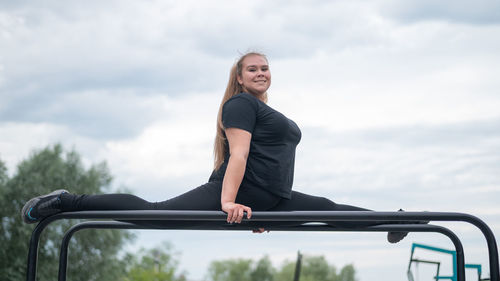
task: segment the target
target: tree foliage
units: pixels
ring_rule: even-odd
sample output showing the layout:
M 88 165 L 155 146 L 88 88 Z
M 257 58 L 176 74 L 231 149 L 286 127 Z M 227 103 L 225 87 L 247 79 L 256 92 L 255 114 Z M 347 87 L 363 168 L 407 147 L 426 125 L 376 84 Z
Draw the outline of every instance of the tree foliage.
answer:
M 213 261 L 210 265 L 208 271 L 208 280 L 213 281 L 290 281 L 294 279 L 295 267 L 295 261 L 285 261 L 279 269 L 274 268 L 268 257 L 266 256 L 255 262 L 250 259 L 242 259 Z M 342 268 L 338 274 L 335 265 L 330 265 L 323 256 L 303 256 L 300 277 L 300 281 L 355 281 L 355 268 L 351 265 L 347 265 Z
M 210 264 L 208 272 L 210 280 L 219 281 L 249 281 L 251 277 L 253 271 L 252 264 L 252 260 L 248 259 L 237 259 L 233 260 L 214 261 Z
M 274 277 L 273 277 L 276 271 L 273 266 L 268 256 L 263 257 L 257 261 L 255 266 L 250 274 L 250 280 L 255 281 L 273 281 Z
M 20 214 L 21 207 L 31 198 L 38 195 L 48 193 L 56 189 L 64 188 L 78 194 L 99 194 L 108 190 L 112 179 L 105 163 L 94 165 L 87 169 L 83 165 L 79 154 L 74 151 L 64 152 L 61 145 L 55 145 L 32 153 L 27 159 L 18 164 L 16 171 L 9 178 L 4 164 L 0 161 L 0 202 L 1 224 L 0 241 L 1 245 L 0 266 L 0 275 L 3 280 L 23 280 L 26 275 L 26 265 L 29 241 L 34 225 L 23 224 Z M 124 263 L 116 257 L 124 242 L 132 238 L 131 233 L 121 230 L 84 230 L 74 236 L 70 245 L 68 275 L 68 279 L 77 281 L 102 280 L 117 280 L 124 272 Z M 59 249 L 63 233 L 77 221 L 64 220 L 52 223 L 42 234 L 38 256 L 38 280 L 54 280 L 57 274 Z
M 127 270 L 125 276 L 124 281 L 185 281 L 184 273 L 176 274 L 178 264 L 178 260 L 176 259 L 176 255 L 172 250 L 172 246 L 168 243 L 163 243 L 161 246 L 146 250 L 147 249 L 141 249 L 138 253 L 132 254 L 127 254 L 124 260 L 127 262 Z
M 324 256 L 313 256 L 307 257 L 307 255 L 304 259 L 301 274 L 301 280 L 305 281 L 324 280 L 336 280 L 336 269 L 333 265 L 329 265 Z

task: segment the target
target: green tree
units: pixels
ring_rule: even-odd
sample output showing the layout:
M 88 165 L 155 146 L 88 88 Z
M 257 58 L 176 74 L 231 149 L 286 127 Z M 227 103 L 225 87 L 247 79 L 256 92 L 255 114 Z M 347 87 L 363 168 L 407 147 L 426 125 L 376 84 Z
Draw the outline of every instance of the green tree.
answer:
M 320 280 L 329 281 L 337 281 L 336 274 L 336 269 L 334 265 L 329 265 L 324 256 L 304 256 L 303 260 L 302 265 L 300 280 L 303 281 L 322 281 Z
M 208 280 L 215 281 L 273 281 L 274 277 L 275 271 L 268 256 L 265 256 L 255 262 L 250 259 L 230 259 L 218 261 L 213 261 L 210 265 L 208 271 Z
M 354 281 L 356 280 L 355 275 L 355 269 L 353 265 L 351 264 L 343 267 L 338 275 L 338 281 Z
M 214 261 L 210 264 L 208 271 L 208 280 L 213 281 L 290 281 L 294 279 L 296 261 L 285 261 L 282 265 L 279 270 L 274 268 L 268 256 L 265 256 L 256 262 L 249 259 L 233 259 Z M 342 268 L 338 274 L 335 266 L 328 263 L 324 256 L 302 256 L 302 264 L 300 277 L 300 281 L 355 281 L 355 270 L 352 265 L 348 265 Z
M 3 280 L 23 280 L 25 276 L 29 239 L 34 226 L 23 223 L 20 216 L 20 211 L 25 202 L 36 195 L 48 193 L 55 189 L 65 188 L 75 193 L 98 194 L 109 190 L 112 179 L 105 163 L 94 165 L 87 169 L 83 165 L 79 154 L 74 151 L 64 152 L 62 146 L 58 144 L 38 151 L 34 151 L 27 159 L 18 164 L 17 168 L 12 177 L 8 176 L 4 164 L 0 162 L 0 202 L 1 224 L 0 241 L 1 245 L 0 266 L 0 275 Z M 70 245 L 68 273 L 68 279 L 77 281 L 100 280 L 117 280 L 123 275 L 125 268 L 125 263 L 116 257 L 124 243 L 132 238 L 131 233 L 121 230 L 85 230 L 76 234 Z M 59 248 L 63 233 L 77 221 L 64 220 L 53 223 L 42 233 L 38 258 L 38 280 L 54 280 L 57 275 Z
M 184 274 L 182 273 L 176 276 L 178 261 L 175 253 L 173 253 L 171 244 L 167 243 L 163 243 L 160 247 L 156 247 L 148 250 L 144 249 L 141 249 L 138 254 L 128 254 L 125 258 L 128 265 L 127 268 L 127 272 L 124 281 L 184 281 L 185 279 Z
M 293 262 L 287 260 L 285 261 L 284 261 L 280 269 L 281 270 L 277 270 L 274 276 L 274 281 L 290 281 L 294 279 L 295 267 L 295 261 Z
M 304 255 L 302 259 L 302 264 L 300 277 L 300 281 L 355 281 L 355 270 L 353 265 L 347 265 L 342 268 L 338 274 L 335 266 L 328 263 L 324 256 L 308 256 Z M 274 277 L 274 281 L 288 281 L 293 280 L 295 271 L 295 261 L 285 261 L 281 267 L 276 273 Z
M 250 280 L 253 281 L 273 281 L 274 279 L 275 270 L 268 256 L 267 255 L 258 260 L 257 262 L 250 274 Z
M 3 216 L 6 209 L 3 198 L 5 197 L 5 186 L 8 179 L 7 172 L 4 162 L 0 160 L 0 213 L 1 217 L 0 238 L 0 276 L 7 276 L 7 262 L 8 256 L 7 247 L 6 247 L 11 239 L 11 235 L 6 226 L 7 226 L 8 218 Z
M 208 271 L 209 276 L 209 280 L 216 281 L 250 281 L 251 268 L 252 260 L 248 259 L 240 259 L 232 260 L 228 259 L 230 260 L 214 261 L 210 265 Z

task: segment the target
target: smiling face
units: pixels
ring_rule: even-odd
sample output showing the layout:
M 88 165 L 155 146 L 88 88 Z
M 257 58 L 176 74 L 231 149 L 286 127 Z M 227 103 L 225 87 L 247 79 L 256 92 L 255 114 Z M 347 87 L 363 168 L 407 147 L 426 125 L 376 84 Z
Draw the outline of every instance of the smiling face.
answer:
M 258 55 L 249 55 L 242 61 L 241 74 L 237 76 L 238 83 L 242 85 L 243 90 L 261 99 L 266 92 L 270 86 L 271 82 L 271 75 L 268 63 L 265 57 Z

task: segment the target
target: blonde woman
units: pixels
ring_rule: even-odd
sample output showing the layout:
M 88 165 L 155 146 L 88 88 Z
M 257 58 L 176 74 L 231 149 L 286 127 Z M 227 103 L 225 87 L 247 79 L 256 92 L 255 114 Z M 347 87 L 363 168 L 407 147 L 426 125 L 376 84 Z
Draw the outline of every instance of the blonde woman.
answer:
M 22 217 L 26 223 L 34 223 L 46 217 L 61 211 L 102 210 L 221 210 L 227 213 L 227 223 L 241 223 L 245 212 L 250 220 L 253 211 L 298 211 L 302 210 L 341 211 L 357 211 L 366 209 L 348 205 L 338 204 L 326 198 L 309 195 L 292 190 L 294 171 L 295 149 L 301 138 L 301 132 L 297 124 L 276 110 L 267 105 L 267 92 L 271 84 L 271 74 L 268 61 L 265 55 L 252 52 L 241 56 L 231 69 L 229 81 L 217 115 L 217 129 L 214 150 L 215 158 L 214 169 L 207 183 L 174 198 L 160 202 L 149 202 L 130 194 L 78 195 L 72 194 L 65 190 L 57 190 L 49 194 L 33 198 L 25 204 L 22 210 Z M 395 244 L 406 236 L 407 232 L 389 232 L 388 241 Z M 358 221 L 357 225 L 369 225 Z

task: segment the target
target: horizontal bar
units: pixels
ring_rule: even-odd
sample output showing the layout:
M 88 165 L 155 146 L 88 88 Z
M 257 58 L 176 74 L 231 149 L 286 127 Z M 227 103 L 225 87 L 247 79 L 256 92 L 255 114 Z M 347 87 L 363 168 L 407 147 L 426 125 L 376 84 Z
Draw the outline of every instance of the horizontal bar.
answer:
M 465 281 L 464 254 L 463 247 L 457 236 L 451 231 L 444 227 L 433 225 L 412 224 L 408 225 L 401 224 L 397 225 L 380 225 L 364 227 L 346 228 L 333 227 L 328 225 L 312 224 L 307 225 L 289 226 L 284 227 L 278 226 L 266 228 L 271 231 L 328 231 L 332 232 L 347 231 L 377 232 L 398 231 L 427 232 L 434 232 L 441 233 L 449 237 L 455 246 L 457 256 L 456 265 L 458 269 L 458 281 Z M 150 229 L 150 228 L 132 223 L 111 221 L 87 221 L 75 225 L 68 230 L 63 238 L 60 251 L 59 268 L 59 272 L 58 281 L 66 281 L 67 263 L 69 242 L 75 232 L 88 228 L 101 229 Z M 208 225 L 202 226 L 205 228 L 197 230 L 244 230 L 246 231 L 254 229 L 249 225 L 232 225 L 218 226 L 214 224 Z M 170 229 L 178 229 L 174 225 Z
M 426 263 L 429 264 L 436 264 L 438 265 L 442 262 L 436 261 L 425 260 L 417 259 L 411 259 L 410 262 Z
M 491 280 L 500 281 L 499 273 L 498 252 L 496 240 L 490 228 L 483 221 L 476 217 L 465 213 L 443 212 L 385 212 L 363 211 L 290 211 L 288 212 L 253 212 L 250 220 L 245 218 L 243 222 L 274 222 L 278 223 L 289 222 L 323 222 L 362 221 L 408 222 L 429 221 L 461 221 L 471 223 L 481 230 L 487 241 L 490 267 Z M 104 219 L 137 221 L 138 220 L 152 221 L 156 220 L 161 221 L 197 221 L 201 222 L 216 221 L 220 223 L 224 223 L 227 216 L 224 212 L 220 211 L 152 210 L 126 210 L 116 211 L 93 211 L 65 212 L 56 214 L 41 221 L 34 230 L 30 242 L 30 247 L 28 257 L 27 281 L 34 281 L 36 274 L 36 257 L 38 250 L 39 235 L 47 225 L 56 220 L 63 219 Z
M 289 211 L 285 212 L 253 212 L 251 221 L 304 221 L 315 222 L 350 221 L 371 221 L 375 220 L 392 221 L 420 221 L 424 220 L 441 221 L 463 221 L 475 224 L 479 219 L 471 215 L 463 213 L 439 212 L 384 212 L 362 211 Z M 67 212 L 59 213 L 51 217 L 53 219 L 76 219 L 80 218 L 91 219 L 140 220 L 175 220 L 190 221 L 194 220 L 205 221 L 224 221 L 228 215 L 221 211 L 173 210 L 111 210 L 109 211 L 89 211 Z M 244 220 L 248 220 L 245 215 Z

